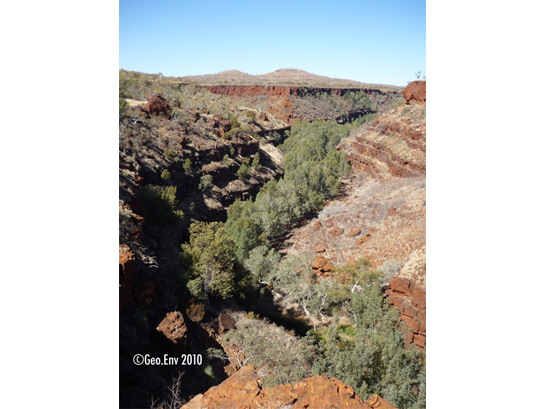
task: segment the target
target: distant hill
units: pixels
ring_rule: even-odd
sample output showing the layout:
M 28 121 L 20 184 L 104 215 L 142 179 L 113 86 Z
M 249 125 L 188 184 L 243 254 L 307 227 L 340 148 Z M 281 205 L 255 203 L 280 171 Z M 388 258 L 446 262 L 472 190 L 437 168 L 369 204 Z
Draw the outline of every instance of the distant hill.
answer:
M 309 73 L 305 71 L 297 69 L 280 69 L 269 73 L 258 75 L 252 75 L 236 70 L 229 70 L 214 74 L 192 76 L 184 77 L 199 84 L 214 85 L 234 84 L 235 85 L 293 85 L 319 87 L 326 87 L 375 88 L 397 90 L 402 90 L 403 87 L 381 84 L 371 84 L 345 79 L 332 78 Z
M 192 81 L 201 84 L 220 84 L 225 81 L 230 84 L 232 83 L 235 84 L 247 83 L 249 81 L 254 81 L 254 76 L 237 70 L 227 70 L 229 71 L 224 71 L 217 74 L 210 74 L 185 77 Z

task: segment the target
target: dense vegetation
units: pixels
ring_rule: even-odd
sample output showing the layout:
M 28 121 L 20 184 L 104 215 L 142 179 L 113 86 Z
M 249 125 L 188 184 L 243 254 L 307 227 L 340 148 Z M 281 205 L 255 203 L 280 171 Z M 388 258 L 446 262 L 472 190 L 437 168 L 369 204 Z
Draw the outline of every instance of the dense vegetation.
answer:
M 399 314 L 396 309 L 388 306 L 388 301 L 383 299 L 380 283 L 376 281 L 370 286 L 365 286 L 353 294 L 350 303 L 351 326 L 338 325 L 336 319 L 330 324 L 325 337 L 325 342 L 320 343 L 322 355 L 314 364 L 313 372 L 317 374 L 325 372 L 330 376 L 335 376 L 352 387 L 362 396 L 368 396 L 373 393 L 378 393 L 401 409 L 406 408 L 425 408 L 425 354 L 412 345 L 409 349 L 405 349 L 406 331 L 403 323 L 399 323 Z
M 315 283 L 312 289 L 301 288 L 298 294 L 307 293 L 310 300 L 329 299 L 330 304 L 343 305 L 345 325 L 338 322 L 341 315 L 337 309 L 329 310 L 334 318 L 326 329 L 311 332 L 306 337 L 300 338 L 265 319 L 261 321 L 251 313 L 244 317 L 238 316 L 236 329 L 230 331 L 225 338 L 226 342 L 244 352 L 236 356 L 239 366 L 252 362 L 263 377 L 264 385 L 269 386 L 296 382 L 313 374 L 326 373 L 339 379 L 354 388 L 357 393 L 364 397 L 374 393 L 378 393 L 401 409 L 410 408 L 425 408 L 425 354 L 412 345 L 408 350 L 405 346 L 407 328 L 399 319 L 399 314 L 395 308 L 388 306 L 388 301 L 383 299 L 380 282 L 376 277 L 381 271 L 368 271 L 368 261 L 359 264 L 360 278 L 366 275 L 366 280 L 358 280 L 362 286 L 353 288 L 354 292 L 350 291 L 350 286 L 340 285 L 332 280 L 325 280 L 320 283 L 334 283 L 324 285 L 320 296 L 320 284 Z M 308 279 L 308 275 L 287 274 L 294 267 L 291 259 L 281 273 L 273 274 L 287 278 L 280 286 L 295 292 Z M 304 302 L 294 294 L 292 301 Z M 346 316 L 351 317 L 346 324 Z
M 341 96 L 320 92 L 314 89 L 303 87 L 301 95 L 295 105 L 294 112 L 302 117 L 313 117 L 317 114 L 322 117 L 327 118 L 336 117 L 340 119 L 347 120 L 350 112 L 352 115 L 360 115 L 377 112 L 377 103 L 371 101 L 366 93 L 354 91 L 350 91 Z
M 229 208 L 226 229 L 236 236 L 241 236 L 233 230 L 238 220 L 252 220 L 255 226 L 250 234 L 257 237 L 263 234 L 269 239 L 280 235 L 304 217 L 319 211 L 327 199 L 339 193 L 341 185 L 341 178 L 346 178 L 351 170 L 344 153 L 335 149 L 342 139 L 348 136 L 351 130 L 365 122 L 373 119 L 375 115 L 368 115 L 348 124 L 341 125 L 333 121 L 320 121 L 312 123 L 294 123 L 288 137 L 280 148 L 285 153 L 284 164 L 284 177 L 278 181 L 272 180 L 262 187 L 254 201 L 236 202 Z M 264 242 L 254 241 L 254 247 Z M 236 240 L 235 245 L 240 246 Z
M 236 321 L 236 330 L 229 331 L 225 337 L 225 341 L 232 346 L 237 345 L 239 351 L 245 351 L 235 356 L 237 364 L 242 366 L 247 362 L 252 362 L 256 367 L 265 386 L 272 386 L 297 382 L 304 378 L 312 375 L 312 367 L 317 349 L 313 342 L 313 337 L 308 336 L 300 339 L 290 332 L 266 319 L 260 319 L 251 312 L 247 315 L 241 314 L 235 315 Z
M 209 295 L 214 295 L 226 298 L 244 294 L 248 284 L 246 279 L 247 275 L 242 272 L 236 260 L 232 236 L 226 234 L 223 223 L 217 222 L 208 223 L 195 221 L 190 225 L 190 242 L 182 245 L 182 259 L 186 267 L 185 274 L 189 291 L 198 298 L 204 298 Z
M 301 277 L 310 272 L 310 259 L 303 258 L 295 263 L 300 265 L 290 265 L 291 261 L 283 263 L 284 268 L 276 268 L 280 257 L 271 243 L 303 218 L 318 211 L 323 207 L 325 200 L 338 194 L 341 186 L 341 178 L 349 176 L 350 168 L 344 153 L 336 150 L 336 146 L 356 127 L 372 119 L 373 115 L 359 118 L 354 123 L 341 125 L 333 121 L 294 124 L 288 138 L 280 147 L 285 153 L 285 170 L 283 179 L 270 181 L 263 186 L 255 199 L 242 202 L 238 200 L 229 207 L 226 224 L 194 222 L 189 229 L 190 241 L 182 246 L 182 257 L 186 272 L 183 277 L 192 295 L 202 299 L 210 295 L 226 298 L 235 296 L 244 297 L 243 288 L 249 291 L 258 290 L 262 284 L 271 284 L 293 301 L 302 305 L 308 317 L 322 312 L 330 303 L 325 300 L 331 281 L 325 281 L 315 286 L 310 284 L 313 280 L 306 280 L 306 284 L 291 288 L 284 287 L 283 283 L 301 283 L 300 279 L 295 280 L 290 275 Z M 246 178 L 251 166 L 249 160 L 244 162 L 238 172 L 240 179 Z M 203 176 L 200 187 L 204 189 L 209 181 Z M 254 168 L 260 164 L 257 155 L 252 163 Z

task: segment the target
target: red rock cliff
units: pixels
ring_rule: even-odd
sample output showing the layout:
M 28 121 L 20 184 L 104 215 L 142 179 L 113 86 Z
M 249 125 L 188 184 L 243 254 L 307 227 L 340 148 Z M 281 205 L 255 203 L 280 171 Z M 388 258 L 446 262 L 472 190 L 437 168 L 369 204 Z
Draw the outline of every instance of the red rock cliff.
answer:
M 390 93 L 396 94 L 396 91 L 383 91 L 378 89 L 360 88 L 331 88 L 309 87 L 282 86 L 274 85 L 267 86 L 261 85 L 217 85 L 205 86 L 201 86 L 207 89 L 213 93 L 217 94 L 233 96 L 257 96 L 262 95 L 282 97 L 289 96 L 299 96 L 311 94 L 312 95 L 325 93 L 342 96 L 349 92 L 363 92 L 369 95 L 371 94 L 386 95 Z

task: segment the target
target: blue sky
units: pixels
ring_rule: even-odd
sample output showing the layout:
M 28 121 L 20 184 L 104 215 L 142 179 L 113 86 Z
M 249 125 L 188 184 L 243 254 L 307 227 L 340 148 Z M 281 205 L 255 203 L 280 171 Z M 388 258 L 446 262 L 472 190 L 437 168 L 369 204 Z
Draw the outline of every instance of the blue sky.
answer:
M 416 71 L 426 72 L 426 1 L 305 1 L 151 1 L 121 0 L 119 4 L 119 68 L 150 73 L 162 73 L 167 76 L 179 76 L 209 74 L 234 69 L 254 75 L 267 73 L 282 68 L 297 68 L 315 74 L 364 82 L 405 86 L 408 81 L 416 80 Z

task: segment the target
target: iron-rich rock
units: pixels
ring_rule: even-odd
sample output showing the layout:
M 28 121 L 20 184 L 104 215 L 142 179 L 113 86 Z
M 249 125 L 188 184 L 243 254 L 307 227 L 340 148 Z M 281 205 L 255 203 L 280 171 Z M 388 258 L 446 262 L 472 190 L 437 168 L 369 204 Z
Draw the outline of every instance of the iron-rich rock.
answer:
M 409 104 L 414 101 L 419 104 L 426 104 L 426 81 L 413 81 L 404 88 L 403 95 L 406 100 L 406 103 Z
M 171 107 L 167 103 L 165 99 L 159 95 L 155 95 L 148 99 L 146 109 L 149 114 L 159 114 L 163 113 L 167 118 L 170 118 L 170 113 Z
M 318 375 L 305 379 L 292 385 L 280 385 L 270 388 L 262 388 L 261 378 L 257 374 L 252 364 L 242 368 L 219 385 L 211 388 L 203 394 L 199 394 L 180 409 L 224 409 L 229 408 L 238 409 L 277 408 L 287 404 L 293 409 L 339 409 L 343 408 L 358 409 L 395 409 L 394 405 L 374 393 L 366 402 L 349 386 L 334 377 L 328 378 L 326 374 Z

